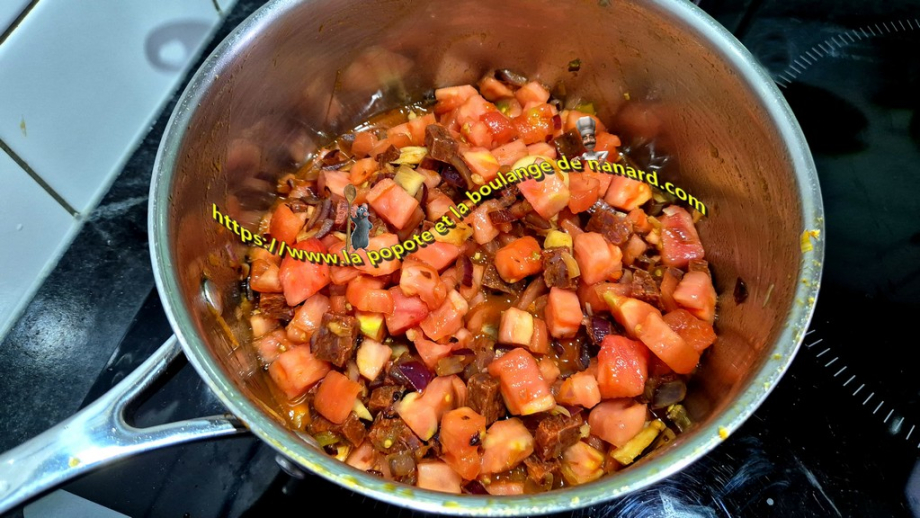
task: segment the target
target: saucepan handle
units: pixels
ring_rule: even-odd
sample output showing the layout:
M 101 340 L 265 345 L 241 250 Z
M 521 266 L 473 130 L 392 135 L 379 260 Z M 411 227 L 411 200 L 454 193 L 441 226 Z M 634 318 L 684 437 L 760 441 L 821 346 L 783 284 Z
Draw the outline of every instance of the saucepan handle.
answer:
M 63 422 L 19 446 L 0 455 L 0 514 L 51 488 L 100 466 L 131 455 L 171 445 L 246 432 L 245 426 L 230 414 L 188 420 L 144 428 L 133 427 L 125 421 L 125 408 L 148 388 L 181 352 L 177 338 L 173 335 L 148 360 L 96 401 Z

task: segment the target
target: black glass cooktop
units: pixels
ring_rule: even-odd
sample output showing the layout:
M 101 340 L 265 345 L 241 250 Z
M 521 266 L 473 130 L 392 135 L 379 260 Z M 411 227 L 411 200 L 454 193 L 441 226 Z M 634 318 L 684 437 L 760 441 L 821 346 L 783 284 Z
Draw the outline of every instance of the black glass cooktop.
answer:
M 883 517 L 920 515 L 920 388 L 912 361 L 920 344 L 912 332 L 920 305 L 920 94 L 920 2 L 867 2 L 832 0 L 755 0 L 748 2 L 702 0 L 699 5 L 735 33 L 772 74 L 802 125 L 818 167 L 826 212 L 826 261 L 820 296 L 811 329 L 788 374 L 753 417 L 722 445 L 680 473 L 656 485 L 613 502 L 573 513 L 579 516 L 630 517 Z M 0 393 L 13 394 L 13 387 L 35 387 L 25 400 L 0 402 L 8 419 L 0 421 L 0 449 L 5 450 L 47 428 L 94 399 L 139 364 L 171 334 L 153 285 L 146 249 L 145 203 L 122 213 L 117 221 L 94 215 L 2 347 Z M 339 488 L 317 477 L 290 475 L 277 466 L 273 449 L 247 435 L 171 448 L 129 459 L 68 484 L 63 489 L 125 515 L 161 517 L 260 516 L 311 512 L 315 501 L 334 502 L 338 509 L 392 516 L 412 513 Z M 137 422 L 144 424 L 221 412 L 222 408 L 191 367 L 185 366 L 138 412 Z M 154 156 L 171 104 L 103 202 L 102 209 L 128 196 L 145 195 Z M 32 353 L 59 333 L 63 321 L 81 342 L 56 349 L 57 363 Z M 216 41 L 264 2 L 240 0 Z M 107 252 L 95 245 L 102 230 L 117 242 Z M 60 302 L 88 298 L 92 308 Z

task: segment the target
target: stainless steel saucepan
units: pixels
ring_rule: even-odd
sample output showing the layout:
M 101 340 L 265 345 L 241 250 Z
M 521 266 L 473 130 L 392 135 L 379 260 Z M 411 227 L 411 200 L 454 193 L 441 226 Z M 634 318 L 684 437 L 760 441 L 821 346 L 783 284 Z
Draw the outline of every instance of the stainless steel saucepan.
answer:
M 274 0 L 247 19 L 209 57 L 181 96 L 162 141 L 153 176 L 149 209 L 151 255 L 159 291 L 176 336 L 149 361 L 102 400 L 40 437 L 0 456 L 0 511 L 112 459 L 170 444 L 239 432 L 239 422 L 283 455 L 320 476 L 375 498 L 421 510 L 464 515 L 540 514 L 586 506 L 629 493 L 675 473 L 714 448 L 749 417 L 779 381 L 795 355 L 812 314 L 823 262 L 823 211 L 815 167 L 799 126 L 776 87 L 747 51 L 727 31 L 689 2 L 664 0 L 430 0 Z M 394 484 L 348 467 L 315 448 L 286 425 L 251 348 L 247 321 L 239 311 L 242 244 L 212 220 L 212 204 L 250 228 L 271 202 L 276 178 L 291 170 L 313 150 L 376 112 L 418 99 L 435 87 L 475 82 L 486 70 L 507 67 L 550 85 L 563 85 L 567 99 L 591 101 L 638 161 L 706 203 L 709 215 L 698 224 L 719 291 L 718 341 L 706 355 L 685 404 L 697 425 L 664 449 L 620 473 L 583 486 L 536 495 L 505 497 L 442 494 Z M 216 417 L 138 431 L 121 418 L 124 407 L 180 350 L 236 418 Z M 751 295 L 740 305 L 731 295 L 740 277 Z M 806 230 L 819 237 L 803 247 Z M 570 72 L 569 63 L 578 58 L 581 69 Z

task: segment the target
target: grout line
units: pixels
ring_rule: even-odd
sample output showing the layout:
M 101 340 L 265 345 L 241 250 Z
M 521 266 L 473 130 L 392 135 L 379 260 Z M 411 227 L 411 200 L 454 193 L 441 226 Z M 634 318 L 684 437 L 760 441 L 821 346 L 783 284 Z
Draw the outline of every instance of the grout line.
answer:
M 73 217 L 79 218 L 80 214 L 61 196 L 48 184 L 42 179 L 34 169 L 30 166 L 0 138 L 0 149 L 8 154 L 11 159 L 15 162 L 35 181 L 56 201 Z
M 40 0 L 31 0 L 28 6 L 25 7 L 22 12 L 0 36 L 0 45 L 2 45 L 25 18 L 37 4 Z

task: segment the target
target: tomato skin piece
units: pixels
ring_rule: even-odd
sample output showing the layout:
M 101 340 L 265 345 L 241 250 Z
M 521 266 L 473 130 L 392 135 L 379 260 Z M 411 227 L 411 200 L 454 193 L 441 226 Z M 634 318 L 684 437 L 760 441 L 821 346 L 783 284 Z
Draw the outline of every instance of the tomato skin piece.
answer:
M 394 308 L 393 312 L 385 317 L 387 328 L 390 335 L 396 336 L 404 333 L 409 329 L 418 325 L 429 315 L 429 307 L 417 296 L 405 296 L 399 286 L 394 286 L 388 290 L 393 298 Z
M 314 406 L 321 415 L 333 423 L 340 424 L 344 422 L 353 409 L 355 400 L 361 391 L 361 385 L 353 381 L 337 371 L 332 370 L 325 377 L 316 392 Z
M 573 338 L 577 333 L 584 317 L 578 296 L 575 292 L 552 286 L 544 309 L 547 328 L 551 336 L 555 338 Z
M 647 415 L 647 405 L 637 404 L 633 399 L 615 399 L 599 403 L 589 414 L 588 421 L 592 434 L 619 448 L 623 446 L 638 433 L 643 429 Z
M 717 337 L 711 324 L 697 318 L 691 313 L 684 309 L 678 309 L 664 315 L 663 319 L 671 329 L 678 333 L 685 341 L 689 345 L 696 351 L 700 353 L 713 344 Z
M 549 410 L 555 407 L 555 401 L 545 381 L 533 356 L 523 348 L 516 348 L 489 364 L 488 370 L 491 375 L 499 379 L 502 396 L 510 412 L 515 415 L 527 415 Z
M 518 136 L 517 131 L 511 120 L 500 112 L 496 111 L 492 111 L 483 114 L 480 119 L 488 128 L 492 138 L 493 145 L 503 145 L 509 142 Z
M 602 342 L 600 351 L 598 355 L 598 370 L 597 377 L 599 390 L 603 399 L 639 396 L 643 394 L 648 375 L 649 349 L 643 344 L 622 336 L 612 335 L 607 335 Z
M 448 288 L 443 282 L 437 270 L 423 262 L 411 258 L 404 261 L 400 277 L 399 286 L 405 296 L 419 296 L 431 310 L 436 310 L 444 303 L 448 294 Z
M 330 283 L 330 268 L 328 264 L 298 260 L 286 254 L 282 261 L 279 273 L 279 279 L 282 285 L 286 301 L 289 306 L 296 306 L 316 293 Z M 327 253 L 326 247 L 316 238 L 312 238 L 298 243 L 293 248 L 310 252 Z
M 557 402 L 567 405 L 574 405 L 581 406 L 585 408 L 592 408 L 602 401 L 602 397 L 598 382 L 594 375 L 585 371 L 581 371 L 574 374 L 565 380 L 559 390 L 559 394 L 556 398 Z
M 488 429 L 483 440 L 483 452 L 481 470 L 482 474 L 500 473 L 514 468 L 533 453 L 535 444 L 534 438 L 521 421 L 517 417 L 504 420 L 496 421 Z
M 457 494 L 461 494 L 462 477 L 447 464 L 441 461 L 429 461 L 418 462 L 417 469 L 417 487 L 429 490 Z
M 272 215 L 270 226 L 270 234 L 279 241 L 283 241 L 289 245 L 293 245 L 300 230 L 306 221 L 306 214 L 299 216 L 292 211 L 286 204 L 282 203 L 275 210 Z
M 541 272 L 543 268 L 542 252 L 537 240 L 530 236 L 525 236 L 499 249 L 495 256 L 495 265 L 499 274 L 506 282 L 513 283 L 531 275 Z
M 330 363 L 315 358 L 311 353 L 309 347 L 303 346 L 292 348 L 279 355 L 269 368 L 269 373 L 273 381 L 285 394 L 290 399 L 296 399 L 314 384 L 324 378 L 331 369 Z
M 673 300 L 698 318 L 712 324 L 715 318 L 715 308 L 717 295 L 713 286 L 711 277 L 704 272 L 698 271 L 691 271 L 684 275 L 673 293 Z
M 675 206 L 669 206 L 664 209 L 664 215 L 659 218 L 661 225 L 661 257 L 664 265 L 680 268 L 686 268 L 690 260 L 703 259 L 705 253 L 691 216 L 685 209 Z
M 481 468 L 482 456 L 479 451 L 479 444 L 486 433 L 486 418 L 468 407 L 462 407 L 446 412 L 442 418 L 439 436 L 439 441 L 442 447 L 444 461 L 465 480 L 473 480 L 479 475 Z
M 674 331 L 667 325 L 660 314 L 656 312 L 650 312 L 642 323 L 636 327 L 636 335 L 655 355 L 666 363 L 671 369 L 680 374 L 689 374 L 695 369 L 701 355 L 690 346 Z

